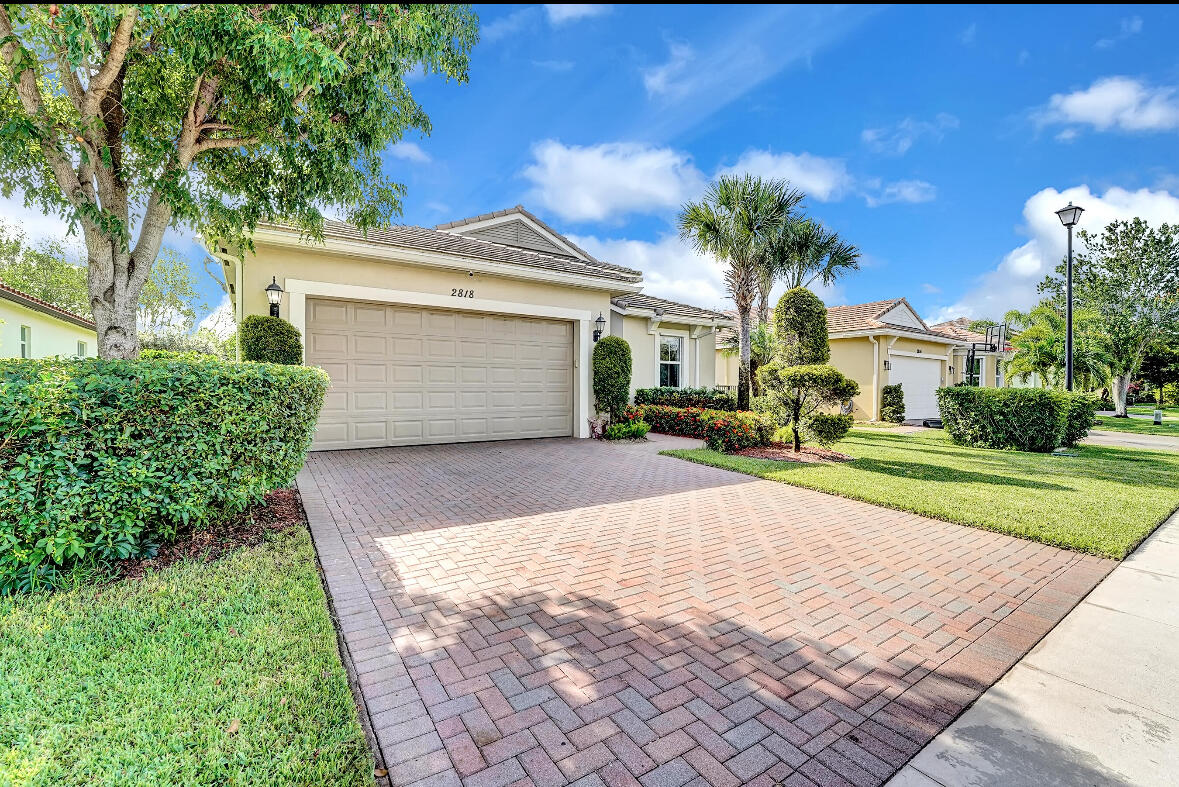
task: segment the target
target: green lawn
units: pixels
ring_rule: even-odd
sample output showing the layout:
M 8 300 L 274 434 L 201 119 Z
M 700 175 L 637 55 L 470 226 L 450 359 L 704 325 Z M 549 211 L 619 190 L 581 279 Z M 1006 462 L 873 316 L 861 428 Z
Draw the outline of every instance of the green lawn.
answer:
M 1154 425 L 1152 420 L 1137 418 L 1117 418 L 1105 415 L 1097 415 L 1098 420 L 1102 422 L 1095 426 L 1094 430 L 1124 432 L 1179 437 L 1179 408 L 1165 408 L 1164 412 L 1163 423 L 1158 426 Z M 1153 414 L 1153 408 L 1147 408 L 1144 412 L 1140 405 L 1128 408 L 1129 413 Z
M 1104 556 L 1123 558 L 1179 505 L 1179 453 L 1092 447 L 1079 448 L 1075 457 L 957 447 L 940 430 L 906 435 L 876 430 L 854 430 L 834 448 L 856 458 L 850 463 L 812 465 L 752 459 L 701 449 L 664 451 L 667 455 L 925 515 Z
M 296 528 L 212 562 L 181 562 L 141 579 L 0 600 L 0 785 L 373 785 L 374 767 L 338 655 L 335 636 L 306 530 Z
M 1145 415 L 1153 415 L 1154 410 L 1157 409 L 1155 405 L 1134 405 L 1127 408 L 1128 412 Z M 1179 406 L 1165 406 L 1161 408 L 1163 412 L 1164 420 L 1179 420 Z

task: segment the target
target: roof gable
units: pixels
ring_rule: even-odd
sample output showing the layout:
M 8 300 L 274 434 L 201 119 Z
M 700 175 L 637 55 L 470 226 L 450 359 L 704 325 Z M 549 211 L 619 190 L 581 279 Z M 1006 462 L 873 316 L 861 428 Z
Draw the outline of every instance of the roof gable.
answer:
M 928 327 L 903 297 L 893 305 L 878 314 L 875 319 L 879 322 L 887 325 L 929 331 Z
M 553 254 L 566 255 L 587 261 L 596 261 L 592 256 L 520 205 L 508 209 L 437 225 L 435 229 L 521 248 Z

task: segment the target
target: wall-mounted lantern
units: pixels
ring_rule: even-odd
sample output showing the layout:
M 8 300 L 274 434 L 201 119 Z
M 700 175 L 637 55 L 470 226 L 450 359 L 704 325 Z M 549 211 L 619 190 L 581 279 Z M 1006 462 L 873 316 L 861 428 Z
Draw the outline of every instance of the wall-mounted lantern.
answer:
M 272 283 L 265 288 L 267 299 L 270 305 L 270 316 L 275 317 L 279 317 L 279 305 L 282 299 L 283 289 L 277 284 L 276 277 L 272 277 Z
M 593 340 L 595 343 L 600 340 L 605 328 L 606 321 L 601 311 L 595 321 L 595 329 L 593 333 Z
M 891 370 L 891 364 L 890 360 L 886 359 L 884 362 L 884 364 L 883 368 L 886 370 Z

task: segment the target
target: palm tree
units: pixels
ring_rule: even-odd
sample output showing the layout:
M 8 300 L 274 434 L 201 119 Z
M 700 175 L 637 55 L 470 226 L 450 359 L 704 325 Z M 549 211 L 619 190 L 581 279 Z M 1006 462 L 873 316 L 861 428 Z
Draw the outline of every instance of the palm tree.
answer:
M 759 286 L 759 319 L 764 322 L 768 320 L 770 290 L 776 282 L 783 281 L 788 289 L 799 287 L 811 287 L 816 281 L 828 287 L 845 272 L 859 269 L 861 252 L 855 245 L 845 242 L 833 231 L 829 231 L 815 220 L 792 217 L 772 237 L 764 260 Z
M 784 222 L 803 195 L 790 187 L 785 180 L 759 178 L 749 175 L 723 175 L 709 186 L 702 200 L 684 204 L 679 217 L 679 235 L 697 250 L 727 264 L 724 276 L 726 288 L 737 309 L 740 362 L 738 382 L 738 408 L 744 410 L 749 408 L 750 365 L 750 336 L 754 300 L 757 295 L 760 264 L 771 235 Z
M 776 340 L 772 325 L 767 322 L 760 322 L 750 331 L 750 378 L 753 396 L 761 396 L 760 386 L 757 379 L 757 369 L 772 360 L 776 349 Z M 739 355 L 739 345 L 738 338 L 735 333 L 731 338 L 718 348 L 725 356 Z
M 1004 318 L 1016 332 L 1011 341 L 1016 353 L 1005 365 L 1006 375 L 1026 381 L 1033 373 L 1038 374 L 1044 387 L 1061 388 L 1064 384 L 1065 354 L 1065 320 L 1058 310 L 1047 303 L 1041 303 L 1027 312 L 1012 310 Z M 1079 308 L 1074 314 L 1074 337 L 1073 358 L 1074 376 L 1079 390 L 1090 391 L 1107 385 L 1110 378 L 1110 359 L 1107 340 L 1098 313 Z

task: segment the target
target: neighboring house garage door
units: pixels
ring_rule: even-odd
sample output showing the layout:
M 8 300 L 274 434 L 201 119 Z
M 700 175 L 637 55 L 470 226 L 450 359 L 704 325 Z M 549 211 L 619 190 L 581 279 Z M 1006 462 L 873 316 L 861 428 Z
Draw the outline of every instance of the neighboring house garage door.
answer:
M 891 369 L 888 380 L 892 384 L 901 383 L 905 407 L 905 419 L 914 419 L 935 418 L 939 417 L 936 395 L 936 391 L 941 383 L 941 360 L 936 358 L 922 358 L 892 355 L 891 360 Z
M 322 367 L 333 380 L 320 419 L 313 449 L 328 449 L 477 441 L 571 435 L 573 415 L 572 323 L 499 315 L 320 299 L 307 299 L 307 364 Z

